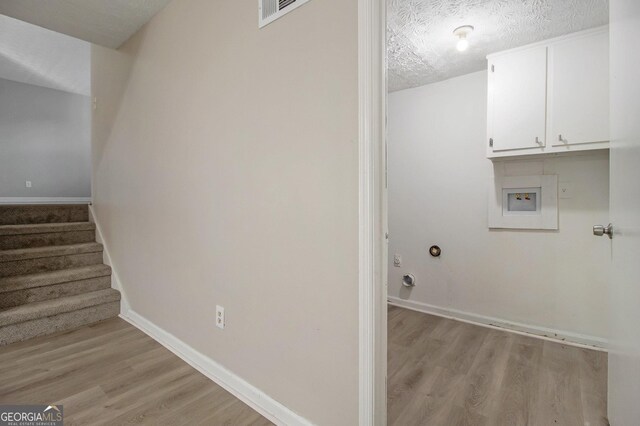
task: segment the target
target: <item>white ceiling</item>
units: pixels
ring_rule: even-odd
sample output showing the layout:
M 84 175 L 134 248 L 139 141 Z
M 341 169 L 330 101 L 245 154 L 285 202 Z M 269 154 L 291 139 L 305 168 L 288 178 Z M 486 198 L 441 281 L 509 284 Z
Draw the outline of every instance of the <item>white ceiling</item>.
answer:
M 170 0 L 0 0 L 0 14 L 10 16 L 46 28 L 97 44 L 113 48 L 119 47 L 135 33 L 159 11 L 168 4 Z
M 388 0 L 388 62 L 389 90 L 394 91 L 423 85 L 480 70 L 486 69 L 486 55 L 495 52 L 585 29 L 606 25 L 608 21 L 608 0 Z M 468 36 L 470 47 L 466 52 L 458 52 L 455 47 L 457 39 L 451 34 L 455 28 L 462 25 L 473 25 L 476 29 Z
M 41 86 L 78 94 L 90 95 L 90 44 L 86 42 L 8 17 L 0 15 L 0 78 Z

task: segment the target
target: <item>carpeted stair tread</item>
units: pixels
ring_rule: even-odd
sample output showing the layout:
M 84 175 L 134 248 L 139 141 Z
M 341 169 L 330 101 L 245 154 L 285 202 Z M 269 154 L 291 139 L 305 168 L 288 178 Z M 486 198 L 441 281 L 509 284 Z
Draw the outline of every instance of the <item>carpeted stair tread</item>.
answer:
M 90 253 L 102 252 L 103 248 L 102 244 L 92 242 L 94 243 L 86 243 L 69 245 L 53 246 L 8 250 L 0 251 L 0 262 L 8 262 L 32 259 L 63 256 Z
M 88 205 L 0 205 L 0 346 L 36 337 L 79 327 L 117 316 L 120 311 L 120 292 L 111 288 L 111 267 L 103 264 L 103 246 L 95 241 L 96 225 L 89 221 Z
M 102 277 L 111 275 L 111 267 L 103 264 L 60 270 L 34 274 L 13 276 L 0 278 L 0 294 L 20 290 L 47 286 L 64 283 Z
M 95 224 L 90 222 L 69 222 L 67 223 L 44 223 L 38 224 L 0 225 L 0 236 L 18 235 L 65 232 L 78 231 L 95 231 Z
M 111 289 L 106 289 L 87 293 L 65 297 L 22 305 L 0 311 L 0 327 L 4 327 L 10 325 L 51 316 L 55 316 L 61 314 L 69 312 L 76 311 L 90 307 L 120 301 L 120 294 L 117 290 Z
M 80 204 L 76 205 L 0 205 L 0 225 L 21 224 L 50 223 L 81 222 L 87 222 L 89 219 L 88 208 L 88 204 Z
M 118 316 L 120 311 L 120 301 L 101 304 L 73 311 L 36 319 L 15 324 L 11 324 L 0 328 L 0 347 L 16 342 L 27 340 L 35 337 L 42 336 L 74 329 L 80 327 Z

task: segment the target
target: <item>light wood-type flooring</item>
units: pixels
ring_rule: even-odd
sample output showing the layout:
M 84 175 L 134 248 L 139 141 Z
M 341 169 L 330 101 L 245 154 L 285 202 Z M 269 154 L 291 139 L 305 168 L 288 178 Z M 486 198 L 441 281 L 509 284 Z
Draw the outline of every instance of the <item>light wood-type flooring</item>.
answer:
M 67 332 L 0 347 L 0 404 L 63 404 L 65 425 L 110 425 L 133 424 L 166 425 L 271 425 L 269 421 L 139 330 L 121 319 L 117 318 Z
M 425 314 L 401 308 L 390 306 L 388 312 L 388 424 L 402 426 L 422 425 L 439 426 L 467 425 L 472 426 L 597 426 L 608 425 L 606 416 L 607 376 L 607 353 L 589 350 Z
M 606 425 L 606 385 L 607 353 L 574 347 L 415 312 L 395 307 L 389 307 L 388 425 L 477 426 L 548 426 L 553 425 L 598 426 Z M 113 319 L 72 331 L 34 339 L 0 348 L 0 404 L 64 404 L 65 425 L 132 424 L 175 425 L 266 425 L 271 424 L 256 412 L 201 374 L 149 337 L 121 319 Z

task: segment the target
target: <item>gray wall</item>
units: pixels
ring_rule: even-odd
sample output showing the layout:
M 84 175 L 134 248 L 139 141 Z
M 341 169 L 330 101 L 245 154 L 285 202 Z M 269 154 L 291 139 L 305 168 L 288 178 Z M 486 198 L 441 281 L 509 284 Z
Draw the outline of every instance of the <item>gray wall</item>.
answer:
M 47 88 L 0 79 L 0 198 L 7 197 L 87 197 L 91 196 L 90 98 Z M 32 188 L 26 188 L 25 181 L 32 181 Z
M 151 323 L 316 425 L 347 426 L 358 425 L 358 160 L 358 2 L 354 0 L 312 1 L 263 29 L 258 28 L 254 1 L 173 0 L 117 52 L 102 48 L 92 49 L 92 92 L 99 102 L 93 118 L 94 212 L 121 288 L 133 312 L 124 310 L 125 315 Z M 215 327 L 215 305 L 225 307 L 226 323 L 224 331 Z

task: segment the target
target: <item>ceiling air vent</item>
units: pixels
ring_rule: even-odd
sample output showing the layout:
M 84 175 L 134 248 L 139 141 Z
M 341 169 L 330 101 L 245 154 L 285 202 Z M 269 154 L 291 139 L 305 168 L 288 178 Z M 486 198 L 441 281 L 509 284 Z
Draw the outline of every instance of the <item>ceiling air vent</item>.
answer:
M 309 1 L 310 0 L 259 0 L 259 27 L 261 28 L 300 6 Z

